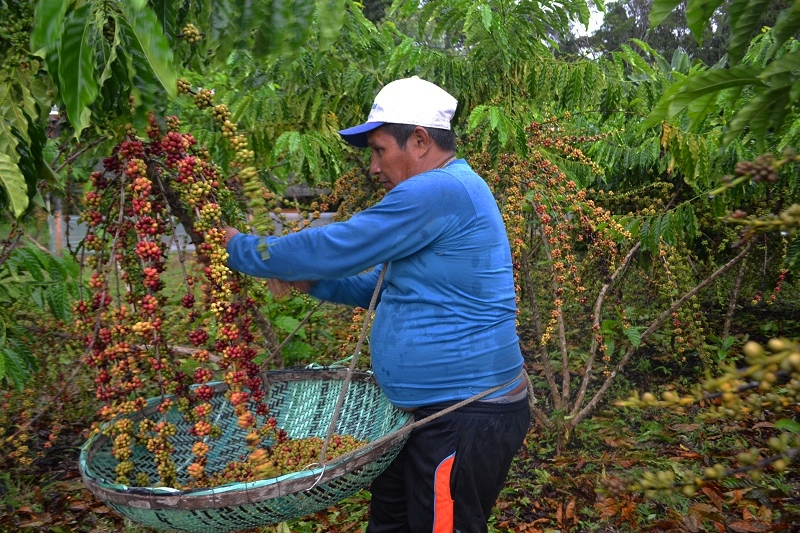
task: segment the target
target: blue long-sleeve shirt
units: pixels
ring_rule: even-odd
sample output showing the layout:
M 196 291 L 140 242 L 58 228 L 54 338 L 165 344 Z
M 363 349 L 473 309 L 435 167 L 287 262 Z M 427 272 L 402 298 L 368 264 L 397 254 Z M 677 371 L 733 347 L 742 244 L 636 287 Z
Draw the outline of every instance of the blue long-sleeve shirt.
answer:
M 371 331 L 370 350 L 376 379 L 391 402 L 400 407 L 411 408 L 468 398 L 479 392 L 509 382 L 521 373 L 522 359 L 515 327 L 516 309 L 510 248 L 500 213 L 487 184 L 461 159 L 442 169 L 431 170 L 399 183 L 376 205 L 354 215 L 349 220 L 280 237 L 258 237 L 239 233 L 228 242 L 228 265 L 235 270 L 259 277 L 317 281 L 310 294 L 320 299 L 367 308 L 379 277 L 380 265 L 389 263 Z

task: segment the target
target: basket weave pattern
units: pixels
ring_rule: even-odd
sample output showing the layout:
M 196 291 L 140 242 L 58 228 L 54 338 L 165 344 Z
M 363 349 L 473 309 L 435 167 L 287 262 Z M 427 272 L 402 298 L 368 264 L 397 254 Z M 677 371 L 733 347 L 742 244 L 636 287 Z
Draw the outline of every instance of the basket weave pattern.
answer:
M 81 449 L 80 468 L 85 485 L 112 509 L 138 523 L 152 528 L 201 533 L 235 531 L 284 521 L 314 513 L 338 502 L 365 487 L 388 466 L 403 446 L 408 433 L 403 433 L 376 446 L 367 445 L 355 451 L 334 459 L 322 467 L 311 465 L 305 470 L 270 479 L 247 483 L 234 483 L 208 489 L 178 490 L 166 488 L 129 487 L 114 483 L 117 460 L 111 455 L 111 440 L 101 435 L 90 438 Z M 347 371 L 311 370 L 307 371 L 275 371 L 267 374 L 270 413 L 290 438 L 325 437 Z M 354 373 L 334 433 L 371 441 L 395 432 L 410 422 L 410 415 L 392 406 L 368 373 Z M 206 440 L 210 447 L 206 472 L 213 473 L 249 452 L 244 439 L 246 432 L 237 425 L 232 406 L 223 396 L 226 389 L 225 384 L 217 384 L 211 402 L 214 408 L 212 421 L 221 427 L 223 434 L 220 438 Z M 195 460 L 191 449 L 197 438 L 189 434 L 190 426 L 176 409 L 168 413 L 168 419 L 178 427 L 178 434 L 170 440 L 175 449 L 172 456 L 178 468 L 179 483 L 186 483 L 190 480 L 185 468 Z M 158 476 L 152 456 L 143 446 L 136 445 L 132 459 L 138 470 L 146 472 L 152 483 L 157 484 Z M 162 398 L 153 398 L 143 413 L 132 414 L 133 419 L 161 417 L 156 408 Z

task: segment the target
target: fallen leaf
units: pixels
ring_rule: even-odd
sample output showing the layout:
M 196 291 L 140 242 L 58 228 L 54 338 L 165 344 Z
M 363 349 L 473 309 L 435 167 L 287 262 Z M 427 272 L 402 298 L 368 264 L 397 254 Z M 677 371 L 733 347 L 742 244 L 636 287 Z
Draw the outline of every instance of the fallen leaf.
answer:
M 696 423 L 690 424 L 676 424 L 668 427 L 677 432 L 689 432 L 694 431 L 700 429 L 701 425 Z
M 602 440 L 609 446 L 615 448 L 622 448 L 629 449 L 633 447 L 633 444 L 629 440 L 622 438 L 607 437 Z
M 689 510 L 699 514 L 718 514 L 717 508 L 711 505 L 703 503 L 698 503 L 691 506 Z
M 772 521 L 773 514 L 771 509 L 763 505 L 761 505 L 757 511 L 757 515 L 759 520 L 765 523 L 771 523 Z
M 771 528 L 768 525 L 761 523 L 753 521 L 739 521 L 728 524 L 728 528 L 732 530 L 737 533 L 759 533 L 768 531 Z
M 85 511 L 89 508 L 89 504 L 87 502 L 79 501 L 77 502 L 72 502 L 69 507 L 69 510 L 73 512 L 80 512 Z
M 576 499 L 572 498 L 568 504 L 565 511 L 565 516 L 567 520 L 575 521 L 576 519 L 575 511 Z
M 39 520 L 33 520 L 29 521 L 22 521 L 18 523 L 18 527 L 23 528 L 35 528 L 42 527 L 46 524 L 45 523 Z
M 653 532 L 664 531 L 672 531 L 677 530 L 680 524 L 673 520 L 660 520 L 649 525 L 648 530 Z
M 736 489 L 732 491 L 732 498 L 727 502 L 730 504 L 734 504 L 739 502 L 743 499 L 744 493 L 741 489 Z
M 704 485 L 701 490 L 712 502 L 716 506 L 718 511 L 722 511 L 723 507 L 723 498 L 720 492 L 717 487 L 710 485 Z
M 702 522 L 697 516 L 696 514 L 689 514 L 691 515 L 682 518 L 681 521 L 682 530 L 686 530 L 690 533 L 698 533 L 703 530 Z

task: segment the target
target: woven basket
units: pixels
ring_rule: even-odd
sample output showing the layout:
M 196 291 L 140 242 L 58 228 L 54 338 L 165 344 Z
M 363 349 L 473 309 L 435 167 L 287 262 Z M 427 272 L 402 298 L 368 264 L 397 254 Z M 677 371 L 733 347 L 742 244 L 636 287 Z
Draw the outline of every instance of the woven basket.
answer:
M 410 416 L 389 403 L 368 373 L 354 373 L 334 433 L 371 441 L 395 433 L 396 437 L 383 439 L 374 446 L 369 444 L 329 462 L 325 466 L 249 483 L 234 483 L 213 488 L 185 490 L 131 487 L 114 483 L 117 460 L 111 455 L 112 442 L 98 433 L 85 443 L 80 454 L 80 469 L 84 484 L 111 508 L 135 522 L 152 528 L 201 533 L 235 531 L 284 521 L 314 513 L 338 502 L 365 487 L 393 460 L 405 442 L 408 432 L 399 430 L 410 422 Z M 291 438 L 326 436 L 346 371 L 324 370 L 300 370 L 267 372 L 270 413 Z M 224 435 L 207 441 L 211 446 L 206 471 L 212 474 L 248 451 L 244 439 L 245 431 L 238 427 L 231 405 L 223 396 L 226 388 L 225 384 L 216 384 L 212 402 L 215 422 L 221 426 Z M 180 484 L 190 481 L 185 468 L 194 460 L 191 450 L 196 438 L 189 434 L 189 425 L 180 413 L 175 410 L 168 413 L 168 419 L 178 426 L 178 434 L 171 439 Z M 137 468 L 147 473 L 151 482 L 157 482 L 158 477 L 152 457 L 144 447 L 136 445 L 132 459 Z M 155 419 L 160 416 L 156 407 L 162 398 L 153 398 L 144 411 L 131 416 L 135 421 L 145 416 Z

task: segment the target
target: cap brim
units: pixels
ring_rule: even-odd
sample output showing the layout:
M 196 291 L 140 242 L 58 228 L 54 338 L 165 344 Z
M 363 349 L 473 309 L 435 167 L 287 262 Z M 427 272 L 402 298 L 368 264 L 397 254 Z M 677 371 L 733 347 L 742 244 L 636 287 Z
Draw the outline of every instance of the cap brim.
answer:
M 354 146 L 363 148 L 368 146 L 367 139 L 368 133 L 384 125 L 384 122 L 367 122 L 363 124 L 339 131 L 338 133 L 342 136 L 345 141 Z

